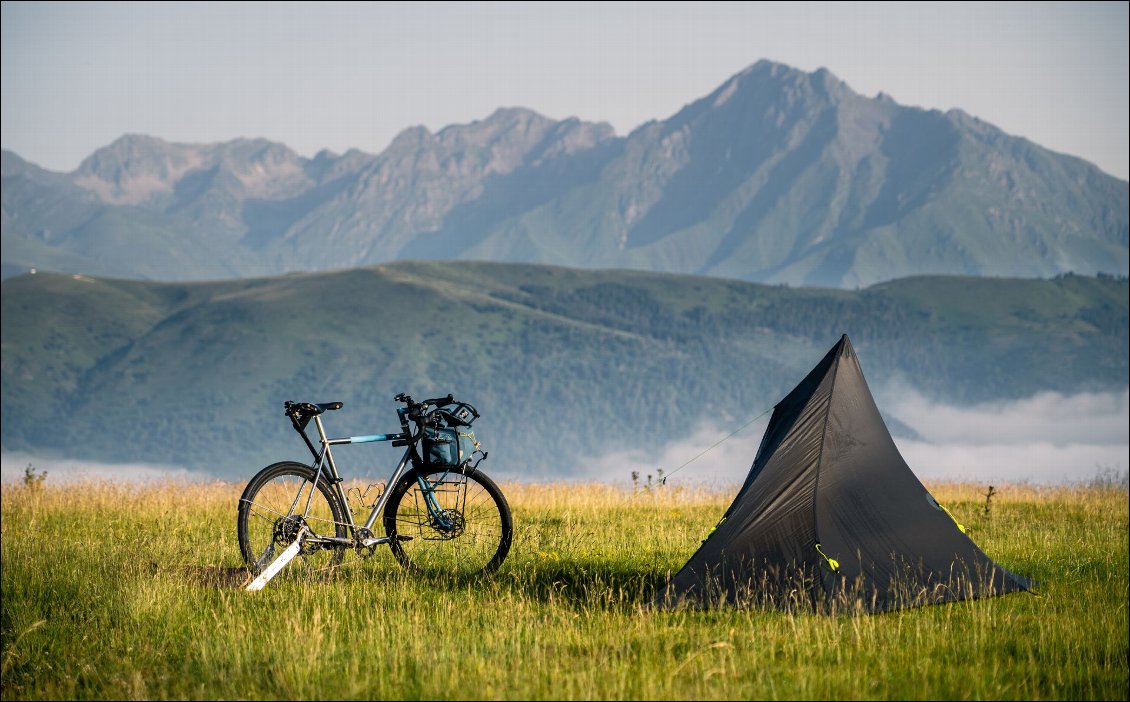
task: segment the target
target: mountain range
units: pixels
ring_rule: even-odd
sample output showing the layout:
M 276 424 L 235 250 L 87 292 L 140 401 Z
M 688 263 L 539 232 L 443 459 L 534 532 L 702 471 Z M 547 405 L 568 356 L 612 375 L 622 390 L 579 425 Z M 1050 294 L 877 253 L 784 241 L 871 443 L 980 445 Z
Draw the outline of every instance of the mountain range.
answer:
M 419 398 L 453 394 L 476 405 L 484 415 L 474 426 L 490 455 L 490 473 L 499 477 L 553 479 L 582 475 L 595 458 L 622 450 L 656 456 L 704 426 L 724 431 L 741 426 L 779 401 L 841 336 L 848 332 L 873 389 L 899 380 L 928 398 L 955 406 L 1055 392 L 1123 392 L 1128 382 L 1128 279 L 1066 275 L 1049 280 L 940 276 L 911 277 L 855 290 L 771 286 L 712 277 L 457 261 L 395 263 L 330 272 L 194 283 L 167 283 L 43 273 L 8 278 L 2 285 L 2 445 L 5 450 L 97 461 L 185 466 L 233 480 L 247 480 L 259 468 L 276 460 L 310 458 L 282 414 L 282 401 L 345 402 L 345 408 L 325 418 L 335 436 L 396 431 L 394 394 L 405 391 Z M 345 448 L 341 460 L 368 461 L 376 454 Z M 896 434 L 907 435 L 894 418 L 887 418 Z
M 6 150 L 2 156 L 2 259 L 5 278 L 31 269 L 160 281 L 216 280 L 352 268 L 400 260 L 459 259 L 680 273 L 794 285 L 851 288 L 912 275 L 939 274 L 1046 278 L 1067 272 L 1128 274 L 1128 185 L 1080 159 L 1050 151 L 955 109 L 944 112 L 899 105 L 887 96 L 861 97 L 825 69 L 810 73 L 762 60 L 665 120 L 649 122 L 621 137 L 607 124 L 550 119 L 523 108 L 500 109 L 485 119 L 432 132 L 421 127 L 406 129 L 380 154 L 322 152 L 310 159 L 264 139 L 241 139 L 219 144 L 177 144 L 142 135 L 127 135 L 91 155 L 72 173 L 49 172 Z

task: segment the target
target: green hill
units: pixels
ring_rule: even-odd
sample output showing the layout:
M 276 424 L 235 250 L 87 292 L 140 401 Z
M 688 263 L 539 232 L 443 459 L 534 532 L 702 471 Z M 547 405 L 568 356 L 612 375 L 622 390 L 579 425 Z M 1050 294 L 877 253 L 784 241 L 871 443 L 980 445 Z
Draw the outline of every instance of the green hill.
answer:
M 407 262 L 341 271 L 211 283 L 157 283 L 39 273 L 6 280 L 2 288 L 2 447 L 104 461 L 173 464 L 239 478 L 274 460 L 302 457 L 303 449 L 281 413 L 283 400 L 345 401 L 345 410 L 327 419 L 338 436 L 395 430 L 393 394 L 404 391 L 420 397 L 452 393 L 477 405 L 485 416 L 475 427 L 491 454 L 492 474 L 549 478 L 568 475 L 588 458 L 608 451 L 655 447 L 686 437 L 702 422 L 729 429 L 774 404 L 844 332 L 850 335 L 872 386 L 892 377 L 903 377 L 931 398 L 958 403 L 1027 396 L 1039 391 L 1120 390 L 1128 383 L 1128 284 L 1126 278 L 1065 276 L 1050 280 L 924 277 L 899 280 L 857 291 L 769 286 L 722 279 L 624 271 L 595 271 L 527 265 L 454 262 Z

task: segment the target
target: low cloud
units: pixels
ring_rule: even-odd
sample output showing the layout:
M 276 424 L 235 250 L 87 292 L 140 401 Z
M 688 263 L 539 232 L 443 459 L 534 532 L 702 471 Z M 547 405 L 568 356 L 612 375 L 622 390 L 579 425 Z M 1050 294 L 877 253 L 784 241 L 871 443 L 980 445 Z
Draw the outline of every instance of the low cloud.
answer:
M 1064 484 L 1101 478 L 1125 481 L 1130 465 L 1130 389 L 1113 393 L 1083 393 L 1071 395 L 1044 393 L 1012 402 L 993 402 L 962 407 L 931 402 L 911 387 L 888 385 L 875 393 L 878 405 L 888 416 L 906 425 L 918 435 L 912 439 L 895 436 L 895 443 L 914 473 L 923 481 L 962 481 L 992 483 Z M 747 475 L 767 424 L 767 417 L 728 438 L 730 431 L 703 425 L 687 439 L 648 451 L 634 450 L 611 453 L 586 462 L 577 477 L 621 484 L 630 483 L 634 471 L 640 484 L 659 480 L 660 472 L 672 482 L 720 486 L 740 485 Z
M 0 482 L 15 483 L 23 481 L 29 469 L 36 475 L 46 473 L 45 483 L 56 484 L 92 480 L 102 480 L 138 484 L 169 481 L 190 483 L 214 481 L 217 477 L 201 471 L 193 471 L 178 467 L 147 464 L 108 464 L 72 459 L 47 458 L 21 452 L 2 452 L 0 456 Z
M 915 389 L 902 385 L 891 385 L 876 393 L 880 407 L 916 431 L 925 442 L 938 445 L 1001 446 L 1025 445 L 1037 441 L 1055 446 L 1127 444 L 1130 415 L 1130 389 L 1117 393 L 1082 393 L 1071 395 L 1047 392 L 1013 402 L 994 402 L 965 407 L 946 406 L 931 402 Z
M 1036 484 L 1062 484 L 1102 477 L 1121 479 L 1130 470 L 1130 388 L 1114 393 L 1081 393 L 1070 395 L 1048 392 L 1011 402 L 994 402 L 962 407 L 932 403 L 911 387 L 890 385 L 876 394 L 881 407 L 919 434 L 915 440 L 895 440 L 906 461 L 921 479 L 968 480 L 978 482 L 1026 482 Z
M 591 480 L 616 484 L 631 484 L 635 472 L 637 485 L 645 485 L 649 480 L 654 484 L 666 477 L 672 483 L 711 487 L 722 487 L 741 483 L 748 473 L 768 422 L 768 415 L 729 437 L 731 432 L 708 426 L 700 426 L 688 439 L 663 446 L 655 446 L 655 450 L 637 449 L 610 453 L 585 462 L 577 476 L 581 480 Z
M 1128 461 L 1127 445 L 1095 444 L 1055 444 L 1037 441 L 1029 444 L 995 445 L 938 445 L 915 441 L 896 441 L 902 455 L 920 479 L 991 483 L 1067 484 L 1100 478 L 1126 480 Z
M 895 437 L 896 445 L 915 474 L 924 481 L 957 480 L 984 483 L 1064 484 L 1101 478 L 1125 481 L 1130 469 L 1130 388 L 1116 393 L 1042 394 L 1011 402 L 994 402 L 961 407 L 931 402 L 911 387 L 891 384 L 875 390 L 877 403 L 883 412 L 915 432 L 914 438 Z M 625 485 L 636 485 L 657 484 L 664 476 L 673 484 L 728 488 L 737 486 L 746 478 L 768 422 L 768 415 L 739 430 L 702 425 L 683 441 L 616 452 L 583 461 L 571 478 Z M 48 484 L 92 479 L 136 483 L 163 481 L 207 482 L 218 476 L 173 466 L 142 464 L 104 464 L 81 460 L 45 458 L 18 452 L 0 453 L 0 478 L 6 483 L 22 481 L 29 464 L 36 473 L 46 471 Z

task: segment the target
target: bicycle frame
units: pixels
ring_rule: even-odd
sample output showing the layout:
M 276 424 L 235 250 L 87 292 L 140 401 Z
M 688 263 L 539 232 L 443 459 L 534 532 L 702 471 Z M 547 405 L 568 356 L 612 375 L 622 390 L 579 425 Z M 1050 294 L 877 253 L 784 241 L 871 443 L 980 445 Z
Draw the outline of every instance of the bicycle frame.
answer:
M 328 438 L 319 414 L 313 416 L 322 450 L 317 451 L 303 429 L 298 430 L 314 456 L 314 481 L 311 485 L 302 514 L 303 518 L 307 517 L 313 496 L 319 482 L 324 479 L 343 507 L 352 538 L 310 535 L 307 539 L 312 542 L 335 546 L 339 545 L 368 547 L 388 543 L 388 536 L 360 538 L 362 528 L 372 534 L 372 528 L 385 508 L 393 488 L 405 474 L 409 463 L 419 464 L 406 417 L 407 409 L 399 408 L 397 412 L 403 431 L 395 434 L 380 434 L 335 438 Z M 408 442 L 407 448 L 386 483 L 385 487 L 365 522 L 359 526 L 355 523 L 336 463 L 330 446 L 376 442 L 401 441 Z M 434 521 L 435 526 L 444 531 L 450 530 L 453 525 L 440 508 L 434 496 L 434 486 L 421 475 L 417 478 L 429 515 Z M 291 506 L 292 512 L 301 498 L 301 488 Z
M 404 406 L 397 409 L 400 433 L 332 437 L 327 435 L 322 414 L 342 408 L 343 403 L 284 402 L 286 416 L 311 452 L 313 463 L 288 460 L 274 463 L 260 470 L 245 487 L 239 503 L 237 529 L 241 556 L 255 578 L 244 588 L 249 591 L 261 590 L 277 574 L 298 557 L 306 573 L 329 572 L 341 565 L 351 549 L 360 561 L 375 555 L 377 544 L 387 544 L 398 563 L 412 572 L 441 572 L 467 575 L 494 572 L 508 555 L 513 537 L 513 518 L 508 504 L 497 484 L 477 468 L 488 457 L 467 427 L 480 416 L 476 408 L 449 395 L 415 402 L 409 394 L 400 393 L 393 399 Z M 368 492 L 358 494 L 360 505 L 349 500 L 356 488 L 345 485 L 334 454 L 335 446 L 386 441 L 406 449 L 370 506 L 366 504 Z M 318 435 L 308 430 L 312 419 Z M 380 537 L 373 533 L 379 520 Z

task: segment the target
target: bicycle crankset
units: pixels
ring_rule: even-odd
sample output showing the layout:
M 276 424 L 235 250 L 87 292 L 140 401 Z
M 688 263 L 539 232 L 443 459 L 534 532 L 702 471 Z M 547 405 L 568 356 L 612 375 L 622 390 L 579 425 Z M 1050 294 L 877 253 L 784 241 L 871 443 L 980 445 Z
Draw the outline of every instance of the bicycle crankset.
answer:
M 373 539 L 375 535 L 371 529 L 362 527 L 357 530 L 356 549 L 358 554 L 361 558 L 366 559 L 372 556 L 376 552 L 377 543 L 367 546 L 362 545 L 365 541 Z M 380 543 L 388 542 L 386 539 Z

